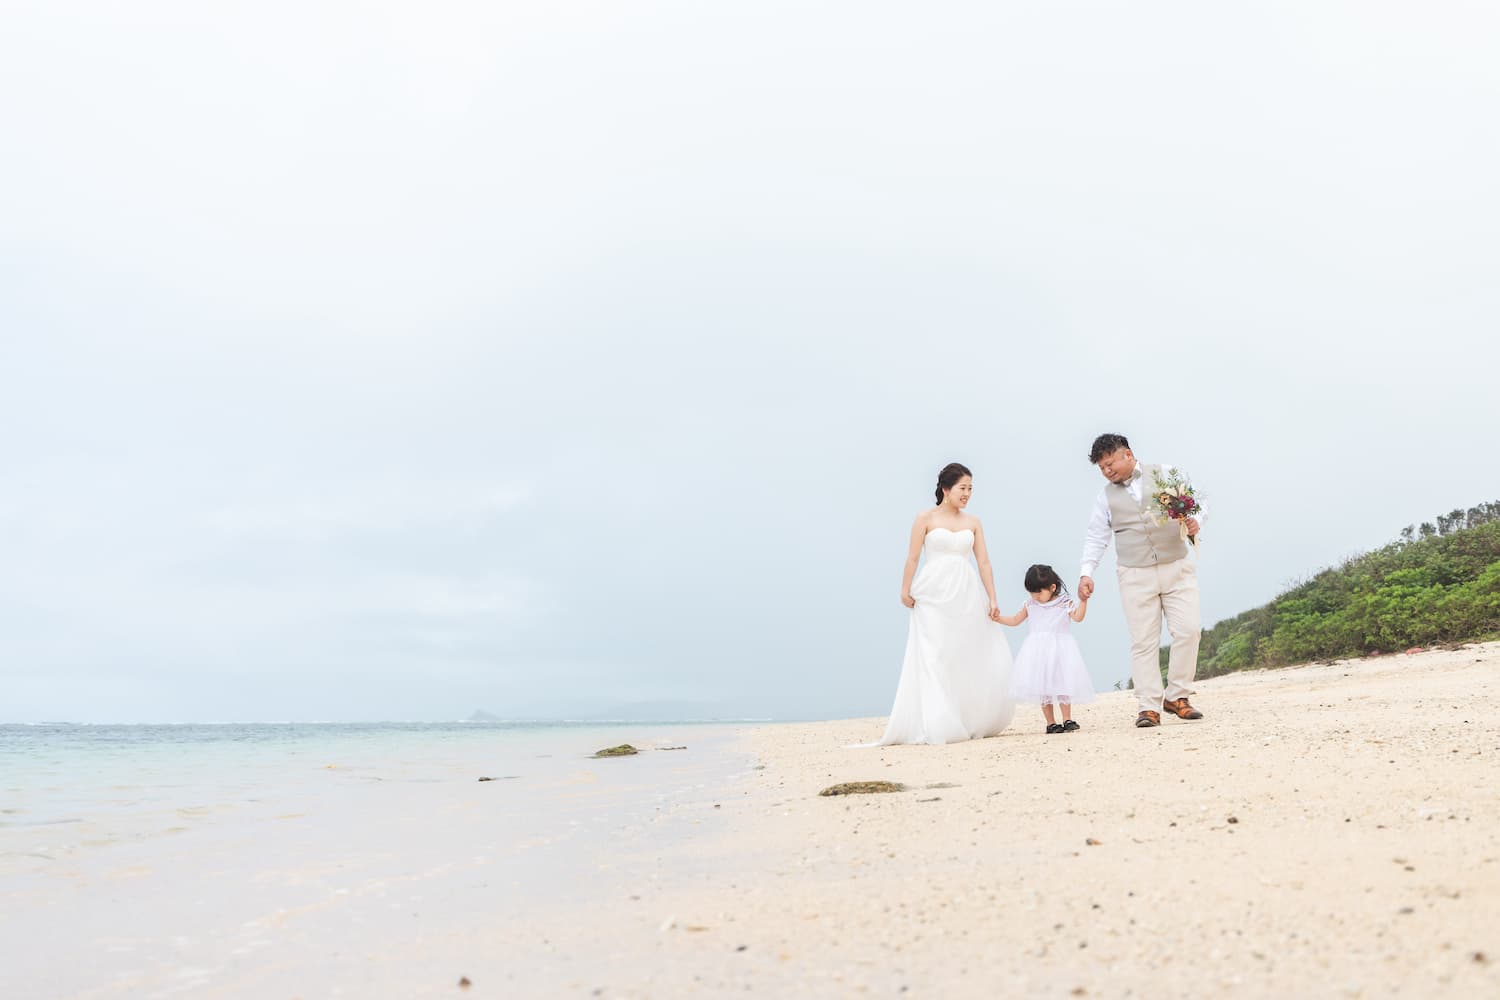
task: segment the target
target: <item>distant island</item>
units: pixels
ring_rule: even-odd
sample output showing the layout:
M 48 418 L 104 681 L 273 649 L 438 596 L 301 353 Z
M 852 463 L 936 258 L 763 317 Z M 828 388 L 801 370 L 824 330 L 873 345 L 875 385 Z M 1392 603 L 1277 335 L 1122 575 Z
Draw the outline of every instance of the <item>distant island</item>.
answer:
M 1500 639 L 1500 504 L 1499 500 L 1442 515 L 1433 521 L 1403 528 L 1398 539 L 1377 550 L 1351 558 L 1292 587 L 1267 604 L 1218 623 L 1203 633 L 1198 672 L 1200 679 L 1240 670 L 1402 651 L 1412 648 Z M 1168 650 L 1162 649 L 1164 670 Z

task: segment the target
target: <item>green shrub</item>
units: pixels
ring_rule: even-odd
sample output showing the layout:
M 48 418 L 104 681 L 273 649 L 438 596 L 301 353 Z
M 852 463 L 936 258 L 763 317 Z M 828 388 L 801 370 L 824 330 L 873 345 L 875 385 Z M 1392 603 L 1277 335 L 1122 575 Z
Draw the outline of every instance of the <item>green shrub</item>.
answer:
M 1264 605 L 1218 623 L 1205 631 L 1200 652 L 1200 676 L 1212 676 L 1237 670 L 1396 651 L 1418 646 L 1474 640 L 1500 634 L 1500 505 L 1499 501 L 1445 514 L 1436 523 L 1403 529 L 1400 540 L 1319 572 Z

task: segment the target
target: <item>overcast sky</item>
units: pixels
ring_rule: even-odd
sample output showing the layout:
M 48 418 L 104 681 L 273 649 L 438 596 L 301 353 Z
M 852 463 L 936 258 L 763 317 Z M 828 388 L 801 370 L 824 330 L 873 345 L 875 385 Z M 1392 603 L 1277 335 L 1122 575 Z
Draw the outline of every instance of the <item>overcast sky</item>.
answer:
M 0 57 L 0 720 L 158 721 L 569 716 L 663 702 L 663 713 L 812 718 L 886 713 L 895 691 L 908 616 L 897 600 L 908 530 L 947 461 L 969 464 L 1007 611 L 1030 562 L 1050 562 L 1074 580 L 1088 511 L 1102 482 L 1085 457 L 1097 432 L 1125 432 L 1141 456 L 1187 468 L 1211 506 L 1201 570 L 1206 624 L 1266 601 L 1288 583 L 1445 510 L 1500 497 L 1493 459 L 1500 308 L 1500 84 L 1495 7 L 1484 3 L 1286 2 L 1226 8 L 1198 3 L 374 2 L 7 2 Z M 1129 673 L 1111 557 L 1080 640 L 1101 688 Z

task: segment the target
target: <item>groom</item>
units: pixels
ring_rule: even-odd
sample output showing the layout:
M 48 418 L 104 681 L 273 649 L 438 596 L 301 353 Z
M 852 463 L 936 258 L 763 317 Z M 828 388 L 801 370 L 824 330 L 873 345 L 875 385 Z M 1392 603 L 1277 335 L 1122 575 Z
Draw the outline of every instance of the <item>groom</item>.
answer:
M 1145 509 L 1157 475 L 1170 475 L 1171 466 L 1139 464 L 1124 436 L 1103 433 L 1093 443 L 1089 458 L 1109 482 L 1098 497 L 1087 530 L 1077 594 L 1085 600 L 1093 596 L 1093 575 L 1113 535 L 1116 547 L 1118 583 L 1131 644 L 1132 678 L 1140 709 L 1135 725 L 1142 728 L 1159 726 L 1163 709 L 1183 719 L 1202 719 L 1202 714 L 1189 703 L 1201 636 L 1198 584 L 1195 565 L 1188 555 L 1188 546 L 1175 522 L 1158 526 Z M 1158 653 L 1163 616 L 1172 639 L 1165 692 L 1161 680 Z M 1197 537 L 1202 513 L 1196 518 L 1186 518 L 1187 535 Z

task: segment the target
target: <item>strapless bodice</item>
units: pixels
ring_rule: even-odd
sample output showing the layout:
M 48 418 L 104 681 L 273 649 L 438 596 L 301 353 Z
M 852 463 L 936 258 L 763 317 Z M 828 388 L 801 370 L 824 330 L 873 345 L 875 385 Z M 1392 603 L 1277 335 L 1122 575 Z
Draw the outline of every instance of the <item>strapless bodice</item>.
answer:
M 924 552 L 931 558 L 942 556 L 967 556 L 973 551 L 974 533 L 972 529 L 963 529 L 956 531 L 944 528 L 933 528 L 926 535 L 924 541 Z

